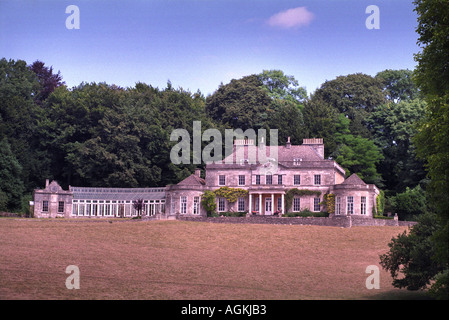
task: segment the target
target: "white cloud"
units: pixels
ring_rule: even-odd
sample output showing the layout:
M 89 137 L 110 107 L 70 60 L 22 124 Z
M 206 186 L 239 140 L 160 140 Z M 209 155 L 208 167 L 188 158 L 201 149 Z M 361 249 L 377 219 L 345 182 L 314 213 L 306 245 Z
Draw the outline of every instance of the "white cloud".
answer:
M 297 28 L 309 25 L 312 20 L 313 20 L 314 16 L 313 12 L 308 11 L 306 7 L 297 7 L 280 12 L 272 16 L 268 20 L 268 25 L 275 27 L 279 27 L 288 29 L 293 28 Z

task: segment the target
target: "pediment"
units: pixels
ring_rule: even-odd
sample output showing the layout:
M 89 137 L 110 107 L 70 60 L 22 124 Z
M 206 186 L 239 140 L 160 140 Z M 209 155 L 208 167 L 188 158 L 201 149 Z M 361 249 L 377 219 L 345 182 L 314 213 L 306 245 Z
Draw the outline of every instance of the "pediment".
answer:
M 64 191 L 60 185 L 54 180 L 44 189 L 47 191 L 51 191 L 49 192 L 55 193 L 59 192 Z
M 258 164 L 257 165 L 255 169 L 253 169 L 253 174 L 258 174 L 263 175 L 270 174 L 275 175 L 273 174 L 278 174 L 280 170 L 282 170 L 286 168 L 287 167 L 273 159 L 270 159 L 266 161 L 266 162 Z

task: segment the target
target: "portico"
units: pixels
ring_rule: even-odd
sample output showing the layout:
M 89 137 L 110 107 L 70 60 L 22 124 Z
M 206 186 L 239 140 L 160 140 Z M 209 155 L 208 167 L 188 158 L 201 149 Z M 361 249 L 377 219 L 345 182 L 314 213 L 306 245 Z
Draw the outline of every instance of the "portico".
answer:
M 263 188 L 266 186 L 259 186 L 259 188 L 249 188 L 249 201 L 248 212 L 251 214 L 255 212 L 259 215 L 273 215 L 277 211 L 281 214 L 285 214 L 284 201 L 285 192 L 283 187 L 267 188 Z

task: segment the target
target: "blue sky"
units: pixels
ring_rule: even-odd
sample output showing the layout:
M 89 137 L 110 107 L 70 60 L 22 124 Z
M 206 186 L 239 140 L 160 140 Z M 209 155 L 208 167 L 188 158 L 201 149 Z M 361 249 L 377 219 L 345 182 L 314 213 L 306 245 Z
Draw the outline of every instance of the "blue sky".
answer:
M 104 82 L 130 88 L 140 81 L 163 89 L 169 79 L 173 86 L 194 92 L 199 89 L 205 95 L 213 93 L 221 83 L 271 69 L 279 69 L 292 76 L 311 93 L 323 83 L 338 76 L 361 72 L 372 75 L 386 69 L 414 69 L 416 64 L 412 55 L 418 52 L 416 28 L 416 14 L 411 0 L 306 0 L 302 1 L 274 0 L 124 0 L 83 1 L 79 0 L 0 0 L 0 57 L 17 60 L 21 59 L 29 63 L 39 60 L 61 72 L 63 79 L 70 88 L 83 82 Z M 65 12 L 68 5 L 77 5 L 80 11 L 80 29 L 66 29 L 66 19 L 71 15 Z M 379 9 L 380 29 L 366 29 L 365 22 L 370 15 L 364 12 L 369 5 L 376 5 Z

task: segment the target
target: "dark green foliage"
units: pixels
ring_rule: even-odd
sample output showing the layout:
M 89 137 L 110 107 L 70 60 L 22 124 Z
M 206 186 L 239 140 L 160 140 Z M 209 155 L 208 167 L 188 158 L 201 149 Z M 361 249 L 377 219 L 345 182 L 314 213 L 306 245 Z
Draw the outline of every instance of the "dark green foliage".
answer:
M 216 211 L 216 197 L 214 192 L 207 190 L 203 193 L 201 200 L 201 203 L 204 209 L 205 209 L 208 216 L 212 216 Z
M 383 92 L 383 85 L 380 80 L 365 74 L 358 73 L 345 76 L 340 76 L 333 80 L 325 82 L 314 94 L 314 98 L 323 101 L 336 110 L 337 113 L 342 113 L 352 121 L 349 128 L 352 135 L 359 135 L 364 138 L 370 138 L 370 132 L 366 127 L 364 121 L 367 116 L 379 105 L 385 101 L 385 96 Z
M 411 220 L 416 219 L 416 216 L 425 212 L 429 209 L 427 204 L 427 200 L 425 191 L 418 185 L 412 189 L 408 187 L 406 189 L 404 192 L 396 194 L 388 199 L 389 203 L 390 209 L 393 213 L 397 213 L 400 220 Z
M 398 103 L 390 102 L 386 104 L 378 106 L 370 115 L 367 119 L 368 124 L 372 133 L 374 142 L 383 152 L 384 160 L 378 164 L 378 169 L 382 177 L 385 184 L 385 189 L 395 192 L 400 192 L 404 191 L 406 186 L 413 187 L 417 185 L 425 178 L 426 174 L 422 160 L 417 159 L 416 152 L 412 140 L 417 131 L 416 127 L 416 123 L 424 117 L 426 103 L 420 99 L 414 100 L 403 100 Z
M 250 75 L 238 80 L 232 80 L 229 84 L 221 85 L 211 96 L 207 97 L 206 104 L 206 109 L 209 116 L 215 121 L 228 128 L 238 129 L 239 128 L 243 130 L 250 129 L 256 130 L 260 128 L 266 128 L 266 123 L 272 113 L 271 106 L 271 100 L 267 93 L 262 87 L 262 81 L 255 75 Z
M 449 120 L 449 36 L 449 2 L 445 1 L 415 0 L 415 10 L 418 15 L 418 26 L 416 30 L 419 36 L 418 44 L 422 47 L 422 51 L 415 55 L 415 59 L 418 63 L 414 73 L 417 85 L 421 92 L 427 104 L 425 116 L 420 123 L 417 134 L 414 138 L 418 154 L 426 163 L 430 180 L 427 190 L 430 194 L 433 203 L 440 223 L 440 227 L 432 238 L 435 243 L 436 251 L 436 260 L 445 267 L 441 274 L 437 277 L 437 281 L 431 290 L 436 297 L 448 299 L 449 283 L 449 205 Z
M 15 211 L 21 209 L 22 203 L 22 195 L 24 190 L 23 183 L 21 180 L 22 167 L 12 152 L 9 144 L 5 137 L 0 142 L 0 211 Z
M 222 212 L 213 214 L 212 216 L 219 217 L 217 216 L 234 217 L 242 217 L 246 216 L 247 212 L 240 212 L 228 211 L 226 212 Z
M 379 79 L 382 83 L 384 88 L 384 94 L 388 100 L 396 102 L 415 99 L 419 97 L 419 92 L 412 78 L 413 76 L 413 71 L 409 70 L 394 70 L 388 69 L 377 73 L 375 78 Z
M 39 162 L 41 155 L 36 153 L 35 148 L 39 138 L 34 135 L 36 129 L 38 117 L 44 111 L 35 104 L 34 97 L 39 94 L 39 84 L 36 75 L 30 70 L 25 61 L 20 60 L 16 61 L 12 60 L 7 61 L 4 57 L 0 62 L 0 139 L 6 137 L 10 146 L 12 152 L 22 167 L 22 172 L 19 178 L 27 189 L 34 185 L 33 176 L 39 171 L 44 171 Z
M 417 225 L 412 226 L 409 232 L 405 231 L 392 240 L 389 244 L 389 252 L 380 256 L 380 263 L 383 268 L 390 272 L 393 279 L 393 286 L 400 288 L 406 288 L 409 290 L 417 290 L 425 288 L 429 285 L 431 280 L 440 272 L 443 271 L 444 266 L 435 261 L 434 257 L 436 248 L 431 240 L 432 235 L 434 234 L 438 227 L 437 217 L 433 214 L 428 213 L 419 216 Z
M 350 125 L 350 119 L 340 113 L 337 124 L 337 132 L 335 135 L 335 141 L 337 142 L 338 146 L 333 155 L 334 159 L 345 169 L 348 177 L 351 174 L 355 173 L 363 180 L 367 183 L 373 183 L 381 186 L 381 178 L 377 171 L 376 165 L 384 158 L 378 147 L 370 140 L 351 134 L 349 129 Z
M 323 138 L 325 146 L 325 157 L 329 157 L 335 150 L 337 146 L 335 141 L 336 125 L 338 116 L 338 112 L 328 103 L 318 96 L 313 94 L 310 100 L 306 101 L 304 106 L 303 115 L 305 127 L 305 137 L 311 138 L 318 137 Z
M 298 81 L 292 76 L 285 75 L 283 71 L 279 70 L 264 70 L 263 72 L 257 75 L 262 84 L 262 88 L 265 90 L 275 103 L 279 103 L 282 102 L 295 105 L 300 109 L 302 104 L 307 97 L 307 93 L 304 87 L 300 87 Z
M 288 212 L 283 215 L 283 217 L 328 217 L 330 213 L 326 212 L 313 212 L 307 209 L 306 209 L 299 212 Z

